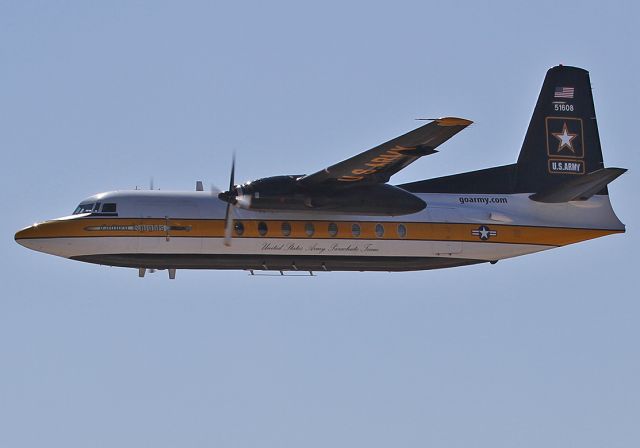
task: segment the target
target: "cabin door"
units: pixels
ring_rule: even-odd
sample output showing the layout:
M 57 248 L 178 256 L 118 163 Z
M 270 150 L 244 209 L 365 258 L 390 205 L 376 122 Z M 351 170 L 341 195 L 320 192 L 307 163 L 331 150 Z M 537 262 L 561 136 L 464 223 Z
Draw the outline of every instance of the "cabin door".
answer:
M 462 221 L 459 211 L 453 208 L 449 208 L 433 207 L 430 211 L 435 239 L 433 243 L 433 247 L 434 255 L 439 256 L 451 256 L 462 253 L 463 248 L 460 238 L 460 232 L 459 225 Z

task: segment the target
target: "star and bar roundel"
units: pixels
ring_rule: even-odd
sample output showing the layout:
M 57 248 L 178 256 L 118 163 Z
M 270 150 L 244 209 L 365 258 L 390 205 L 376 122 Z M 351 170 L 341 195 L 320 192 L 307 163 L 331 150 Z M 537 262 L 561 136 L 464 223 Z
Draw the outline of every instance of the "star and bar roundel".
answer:
M 495 236 L 497 235 L 497 231 L 493 230 L 491 230 L 488 226 L 484 225 L 482 225 L 476 229 L 471 230 L 472 235 L 477 236 L 482 240 L 485 241 L 490 239 L 490 237 Z
M 550 173 L 555 174 L 584 174 L 584 157 L 585 151 L 583 133 L 582 119 L 578 118 L 564 117 L 546 117 L 546 146 L 548 158 L 548 168 Z

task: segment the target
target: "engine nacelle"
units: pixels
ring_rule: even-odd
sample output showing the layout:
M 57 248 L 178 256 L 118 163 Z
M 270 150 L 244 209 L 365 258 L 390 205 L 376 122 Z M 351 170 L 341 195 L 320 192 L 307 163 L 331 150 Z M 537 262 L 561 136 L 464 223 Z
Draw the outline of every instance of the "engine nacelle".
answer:
M 257 180 L 236 187 L 235 198 L 237 205 L 242 208 L 251 210 L 276 211 L 310 211 L 365 215 L 372 215 L 395 216 L 415 213 L 425 208 L 427 203 L 413 194 L 393 185 L 383 184 L 356 186 L 348 185 L 344 186 L 340 185 L 327 188 L 310 189 L 302 186 L 296 181 L 299 176 L 276 176 Z

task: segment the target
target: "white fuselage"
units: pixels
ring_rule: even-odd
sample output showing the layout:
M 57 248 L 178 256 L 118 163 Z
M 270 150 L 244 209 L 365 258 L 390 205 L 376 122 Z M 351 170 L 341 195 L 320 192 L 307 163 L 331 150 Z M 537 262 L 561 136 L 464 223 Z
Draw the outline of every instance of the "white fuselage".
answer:
M 263 212 L 234 208 L 235 228 L 230 246 L 224 245 L 224 220 L 226 204 L 207 192 L 136 191 L 104 192 L 86 199 L 82 204 L 116 203 L 116 213 L 80 213 L 35 225 L 16 233 L 16 240 L 28 248 L 64 257 L 103 264 L 147 268 L 186 268 L 372 270 L 400 270 L 425 269 L 504 259 L 623 231 L 625 227 L 614 214 L 607 196 L 597 195 L 585 201 L 553 204 L 535 202 L 526 195 L 416 194 L 428 204 L 423 211 L 409 215 L 390 217 L 326 214 L 315 211 L 303 212 Z

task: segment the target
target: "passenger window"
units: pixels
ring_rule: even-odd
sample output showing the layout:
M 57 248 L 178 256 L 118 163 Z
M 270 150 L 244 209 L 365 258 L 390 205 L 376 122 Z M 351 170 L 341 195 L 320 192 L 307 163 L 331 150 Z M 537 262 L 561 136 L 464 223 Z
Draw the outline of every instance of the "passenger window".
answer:
M 236 235 L 240 236 L 243 235 L 244 231 L 244 226 L 242 222 L 238 221 L 237 220 L 234 224 L 234 228 Z
M 378 238 L 382 238 L 384 235 L 384 227 L 382 224 L 378 223 L 375 227 L 375 233 Z
M 284 236 L 289 236 L 291 233 L 291 227 L 290 223 L 286 222 L 283 222 L 281 226 L 281 231 Z
M 258 232 L 260 236 L 264 236 L 267 234 L 268 230 L 267 224 L 264 222 L 259 222 L 258 225 Z
M 361 233 L 361 230 L 359 225 L 355 223 L 352 226 L 352 235 L 355 237 L 359 237 Z
M 115 213 L 116 211 L 116 204 L 114 203 L 105 203 L 102 208 L 102 212 L 105 213 Z
M 399 224 L 397 227 L 397 232 L 399 237 L 403 238 L 406 237 L 407 234 L 407 230 L 404 224 Z
M 312 223 L 309 222 L 305 224 L 305 231 L 306 235 L 310 237 L 313 236 L 315 230 L 314 227 L 313 223 Z
M 338 228 L 336 224 L 334 223 L 330 223 L 328 226 L 328 232 L 331 237 L 335 237 L 336 236 L 338 232 Z

